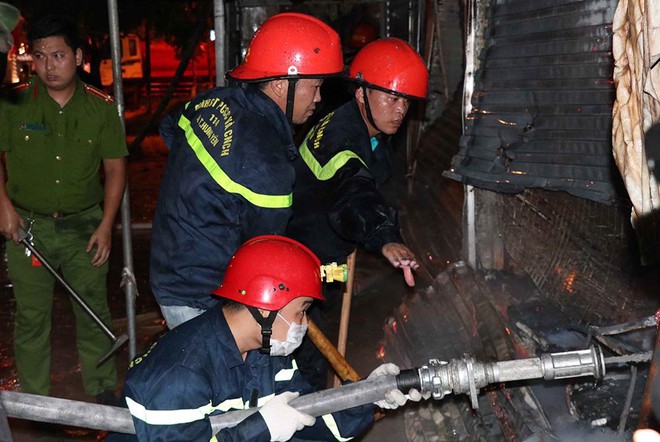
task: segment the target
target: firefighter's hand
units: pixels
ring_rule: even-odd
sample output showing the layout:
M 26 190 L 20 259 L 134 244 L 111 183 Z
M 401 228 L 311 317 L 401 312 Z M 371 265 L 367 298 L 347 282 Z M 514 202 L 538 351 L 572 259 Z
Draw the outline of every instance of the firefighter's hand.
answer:
M 660 434 L 652 429 L 642 429 L 636 430 L 633 434 L 633 442 L 660 442 Z
M 404 277 L 407 284 L 411 287 L 415 285 L 414 277 L 412 271 L 418 269 L 419 265 L 414 254 L 405 244 L 399 243 L 388 243 L 382 247 L 381 253 L 388 259 L 392 266 L 403 269 Z
M 259 411 L 263 418 L 270 433 L 271 441 L 286 441 L 290 440 L 295 432 L 301 430 L 306 426 L 314 425 L 316 418 L 308 414 L 299 411 L 289 405 L 289 402 L 300 395 L 296 392 L 284 392 L 275 396 L 263 405 Z
M 18 228 L 26 229 L 26 224 L 24 220 L 16 211 L 11 202 L 7 201 L 6 203 L 0 204 L 0 233 L 7 239 L 11 239 L 15 244 L 19 244 Z M 0 167 L 2 167 L 1 162 Z
M 430 393 L 422 394 L 416 389 L 411 389 L 407 395 L 397 389 L 393 389 L 385 393 L 385 399 L 374 403 L 374 404 L 383 409 L 395 409 L 405 404 L 409 400 L 417 403 L 423 399 L 427 399 L 430 397 Z M 376 377 L 388 375 L 397 375 L 400 373 L 400 369 L 397 365 L 390 363 L 385 363 L 376 368 L 369 376 L 368 378 L 372 379 Z
M 92 266 L 98 267 L 105 263 L 109 258 L 111 246 L 111 227 L 107 227 L 102 223 L 91 236 L 86 249 L 86 254 L 93 250 L 93 249 L 96 244 L 96 252 L 91 262 Z

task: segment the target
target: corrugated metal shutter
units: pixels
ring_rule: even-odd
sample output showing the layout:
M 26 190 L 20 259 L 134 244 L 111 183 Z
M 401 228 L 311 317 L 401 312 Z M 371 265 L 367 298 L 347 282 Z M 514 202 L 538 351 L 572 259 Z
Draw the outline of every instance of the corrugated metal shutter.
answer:
M 493 6 L 486 48 L 481 52 L 482 64 L 476 78 L 472 112 L 467 119 L 458 154 L 452 159 L 452 168 L 444 175 L 475 186 L 502 192 L 519 192 L 526 188 L 536 187 L 566 191 L 577 196 L 600 202 L 613 202 L 616 198 L 615 182 L 620 181 L 613 162 L 611 142 L 612 106 L 614 99 L 612 47 L 612 22 L 616 0 L 569 1 L 565 0 L 506 1 L 496 0 Z

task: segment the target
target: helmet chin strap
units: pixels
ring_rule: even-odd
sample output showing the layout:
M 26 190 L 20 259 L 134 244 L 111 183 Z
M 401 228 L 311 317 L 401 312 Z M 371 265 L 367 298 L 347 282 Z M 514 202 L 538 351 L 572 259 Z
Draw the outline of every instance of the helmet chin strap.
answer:
M 382 133 L 383 132 L 376 124 L 372 114 L 367 93 L 367 88 L 364 84 L 361 87 L 363 91 L 363 95 L 365 106 L 368 121 L 377 131 Z
M 268 317 L 263 317 L 257 308 L 250 306 L 246 306 L 248 310 L 252 315 L 257 322 L 261 327 L 262 343 L 262 347 L 258 350 L 263 354 L 270 354 L 270 341 L 272 333 L 272 325 L 277 315 L 278 311 L 270 311 Z
M 296 85 L 298 80 L 297 78 L 291 78 L 287 80 L 289 81 L 288 86 L 286 108 L 286 117 L 290 124 L 293 125 L 293 121 L 294 101 Z

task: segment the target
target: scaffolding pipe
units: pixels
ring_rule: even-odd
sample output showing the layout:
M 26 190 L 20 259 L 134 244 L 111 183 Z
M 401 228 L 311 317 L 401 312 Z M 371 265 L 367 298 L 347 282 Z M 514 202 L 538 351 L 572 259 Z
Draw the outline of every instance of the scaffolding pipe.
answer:
M 215 43 L 216 67 L 216 86 L 225 86 L 225 63 L 226 41 L 225 16 L 224 0 L 214 0 L 214 21 Z
M 122 273 L 122 284 L 124 288 L 126 301 L 127 331 L 129 338 L 129 358 L 133 359 L 136 355 L 135 299 L 136 295 L 136 286 L 133 269 L 132 239 L 129 191 L 127 182 L 124 191 L 121 207 L 121 223 L 123 228 L 121 229 L 124 266 Z M 121 61 L 121 46 L 119 32 L 117 0 L 108 0 L 109 31 L 112 63 L 113 61 L 113 84 L 115 101 L 119 114 L 123 130 L 125 135 L 124 102 Z

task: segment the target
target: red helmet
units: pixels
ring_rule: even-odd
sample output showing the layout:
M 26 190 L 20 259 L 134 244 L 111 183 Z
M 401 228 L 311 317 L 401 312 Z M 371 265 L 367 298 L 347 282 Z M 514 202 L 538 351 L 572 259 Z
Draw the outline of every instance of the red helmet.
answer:
M 356 24 L 351 33 L 350 38 L 349 44 L 352 48 L 356 48 L 358 49 L 363 47 L 372 41 L 376 40 L 378 32 L 376 28 L 373 24 L 365 22 L 361 22 Z
M 329 26 L 320 20 L 308 15 L 299 13 L 282 13 L 273 16 L 264 22 L 256 32 L 250 44 L 243 63 L 228 73 L 229 78 L 244 81 L 256 81 L 287 77 L 321 77 L 341 74 L 344 68 L 340 40 L 337 33 Z
M 248 240 L 239 248 L 230 261 L 223 281 L 219 288 L 211 293 L 246 305 L 272 311 L 280 310 L 295 298 L 306 296 L 322 300 L 321 287 L 320 261 L 313 252 L 303 245 L 292 239 L 275 235 L 263 235 Z
M 367 45 L 357 53 L 350 67 L 349 77 L 363 83 L 368 86 L 409 98 L 425 99 L 427 95 L 429 73 L 423 60 L 412 47 L 402 40 L 395 38 L 386 38 L 377 40 Z

